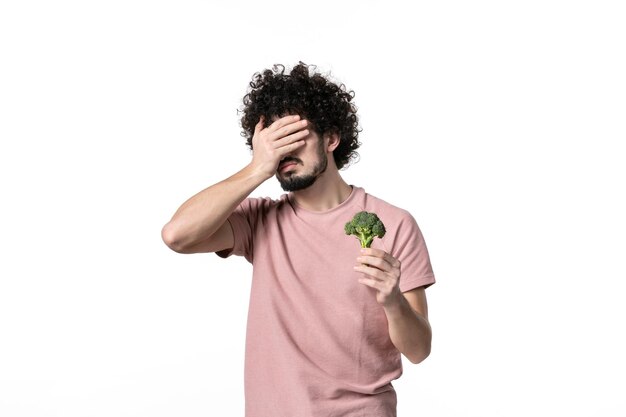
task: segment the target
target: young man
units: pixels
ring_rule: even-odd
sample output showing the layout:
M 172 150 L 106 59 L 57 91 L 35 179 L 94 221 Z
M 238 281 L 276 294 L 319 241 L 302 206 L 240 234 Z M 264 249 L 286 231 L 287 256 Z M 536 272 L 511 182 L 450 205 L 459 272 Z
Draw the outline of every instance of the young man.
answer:
M 338 173 L 355 155 L 359 145 L 356 108 L 351 102 L 353 94 L 301 63 L 286 74 L 282 65 L 256 74 L 244 99 L 242 126 L 253 155 L 250 163 L 232 176 L 198 193 L 183 204 L 162 230 L 162 238 L 169 247 L 179 253 L 214 252 L 223 258 L 233 254 L 243 256 L 254 265 L 247 326 L 245 368 L 246 417 L 354 416 L 365 417 L 396 417 L 397 397 L 391 381 L 400 377 L 402 370 L 401 354 L 417 365 L 429 355 L 431 343 L 425 289 L 435 281 L 425 241 L 416 222 L 409 213 L 346 183 Z M 359 211 L 375 212 L 387 228 L 383 238 L 376 238 L 370 249 L 361 249 L 359 241 L 344 232 L 344 226 Z M 252 191 L 274 175 L 287 193 L 278 199 L 248 197 Z

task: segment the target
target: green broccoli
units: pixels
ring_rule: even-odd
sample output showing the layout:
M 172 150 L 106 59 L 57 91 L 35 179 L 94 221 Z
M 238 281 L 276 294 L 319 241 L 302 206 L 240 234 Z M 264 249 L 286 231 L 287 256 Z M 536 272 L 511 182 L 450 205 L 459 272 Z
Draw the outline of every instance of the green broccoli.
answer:
M 371 245 L 374 237 L 382 238 L 386 232 L 385 226 L 375 213 L 364 211 L 362 211 L 355 214 L 351 221 L 345 224 L 344 228 L 346 235 L 355 235 L 360 242 L 362 248 L 369 248 Z

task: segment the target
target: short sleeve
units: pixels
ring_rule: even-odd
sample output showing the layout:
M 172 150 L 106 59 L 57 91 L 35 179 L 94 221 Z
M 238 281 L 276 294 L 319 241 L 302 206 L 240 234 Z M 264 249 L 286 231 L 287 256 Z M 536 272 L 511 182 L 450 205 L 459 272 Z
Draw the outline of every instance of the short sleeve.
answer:
M 416 221 L 408 212 L 405 212 L 398 224 L 393 243 L 391 254 L 401 262 L 401 275 L 399 285 L 401 292 L 406 292 L 419 287 L 428 287 L 435 283 L 435 279 L 426 243 L 422 233 Z
M 263 200 L 258 198 L 246 198 L 239 204 L 227 219 L 231 226 L 233 232 L 234 242 L 233 248 L 223 250 L 214 253 L 223 258 L 226 258 L 232 255 L 244 256 L 251 264 L 253 260 L 253 241 L 254 231 L 260 208 Z

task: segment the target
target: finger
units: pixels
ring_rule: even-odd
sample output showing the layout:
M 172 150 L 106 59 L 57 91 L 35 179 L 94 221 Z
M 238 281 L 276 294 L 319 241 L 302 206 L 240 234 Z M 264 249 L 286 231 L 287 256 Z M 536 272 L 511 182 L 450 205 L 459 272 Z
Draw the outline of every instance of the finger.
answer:
M 255 132 L 255 134 L 259 132 L 263 129 L 264 123 L 264 117 L 265 116 L 261 115 L 258 122 L 257 123 L 254 130 Z
M 297 141 L 302 140 L 307 137 L 310 133 L 308 129 L 303 130 L 299 131 L 279 139 L 274 142 L 275 149 L 278 149 L 282 147 L 290 144 Z
M 362 263 L 361 265 L 357 265 L 353 267 L 355 271 L 363 273 L 371 278 L 376 279 L 384 282 L 387 278 L 385 272 L 377 268 L 371 267 Z
M 386 259 L 378 257 L 370 256 L 357 256 L 357 261 L 363 264 L 373 266 L 379 269 L 387 272 L 392 269 L 392 265 L 388 263 Z
M 289 115 L 278 119 L 271 124 L 268 128 L 268 129 L 272 130 L 276 130 L 282 127 L 291 123 L 298 122 L 296 121 L 300 120 L 300 116 L 296 114 L 297 115 Z
M 308 126 L 308 121 L 304 120 L 300 120 L 286 125 L 272 132 L 269 136 L 270 140 L 278 140 L 293 133 L 298 131 L 303 130 Z
M 385 253 L 385 260 L 393 267 L 391 268 L 395 268 L 399 269 L 401 265 L 400 261 L 394 257 L 387 253 Z
M 373 279 L 367 278 L 361 278 L 357 281 L 372 288 L 376 289 L 380 291 L 382 290 L 382 287 L 379 281 Z
M 361 253 L 365 255 L 374 256 L 378 257 L 383 258 L 386 252 L 380 249 L 372 248 L 361 248 Z
M 278 151 L 281 158 L 282 160 L 282 157 L 287 155 L 305 144 L 305 140 L 299 140 L 297 141 L 281 147 L 276 151 Z
M 380 249 L 372 248 L 363 248 L 361 251 L 362 255 L 369 256 L 373 256 L 384 259 L 394 268 L 400 268 L 400 262 L 395 258 L 388 253 Z

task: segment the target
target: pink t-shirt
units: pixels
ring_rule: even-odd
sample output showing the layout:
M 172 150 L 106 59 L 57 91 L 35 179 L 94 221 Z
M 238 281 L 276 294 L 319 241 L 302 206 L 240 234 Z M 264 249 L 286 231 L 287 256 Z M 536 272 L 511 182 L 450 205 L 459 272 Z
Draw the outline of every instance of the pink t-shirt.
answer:
M 360 210 L 375 212 L 386 226 L 386 235 L 381 239 L 375 237 L 372 247 L 384 250 L 401 261 L 400 289 L 404 292 L 422 286 L 431 286 L 435 281 L 425 241 L 414 218 L 406 211 L 368 194 L 362 188 L 353 186 L 351 195 L 339 206 L 324 212 L 313 212 L 298 206 L 290 194 L 284 194 L 278 201 L 267 198 L 246 198 L 228 218 L 234 232 L 234 249 L 218 252 L 219 256 L 241 255 L 254 265 L 247 326 L 244 387 L 246 417 L 396 417 L 397 396 L 391 382 L 402 374 L 401 354 L 390 340 L 386 315 L 376 300 L 376 290 L 358 282 L 362 274 L 353 270 L 360 248 L 358 238 L 344 234 L 344 225 Z

